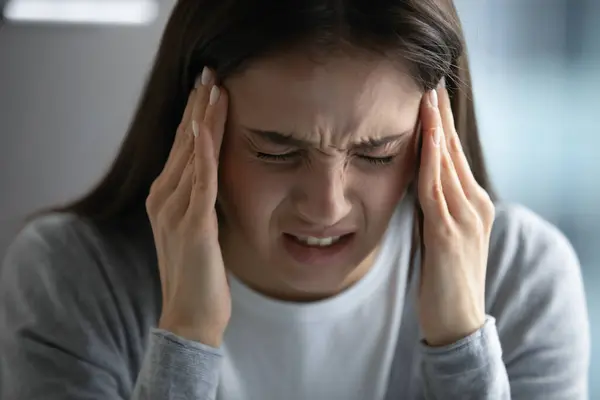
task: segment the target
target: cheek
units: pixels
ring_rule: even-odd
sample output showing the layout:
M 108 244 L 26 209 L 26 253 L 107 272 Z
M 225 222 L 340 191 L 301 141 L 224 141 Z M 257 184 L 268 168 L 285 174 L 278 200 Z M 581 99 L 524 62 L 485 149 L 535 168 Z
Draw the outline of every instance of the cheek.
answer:
M 365 206 L 371 212 L 388 214 L 391 209 L 395 208 L 399 200 L 406 189 L 409 181 L 407 173 L 400 168 L 396 168 L 390 167 L 388 170 L 379 172 L 368 179 L 364 178 L 360 180 L 360 184 L 355 186 L 358 191 L 358 195 Z
M 240 226 L 245 231 L 263 230 L 265 225 L 269 223 L 274 211 L 285 197 L 286 189 L 283 182 L 279 179 L 275 179 L 272 175 L 265 173 L 264 168 L 245 154 L 236 154 L 232 152 L 224 155 L 221 161 L 220 169 L 219 196 L 220 200 L 223 204 L 227 219 L 233 219 L 236 225 Z
M 415 177 L 415 156 L 409 148 L 394 164 L 369 175 L 357 177 L 357 184 L 354 185 L 356 194 L 365 208 L 371 219 L 376 218 L 380 218 L 384 219 L 389 217 Z

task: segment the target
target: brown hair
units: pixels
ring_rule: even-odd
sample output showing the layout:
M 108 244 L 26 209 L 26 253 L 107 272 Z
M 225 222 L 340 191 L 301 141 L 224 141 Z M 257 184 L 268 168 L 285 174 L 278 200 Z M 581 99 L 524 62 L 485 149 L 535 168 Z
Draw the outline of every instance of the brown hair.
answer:
M 251 61 L 299 45 L 306 45 L 326 52 L 348 46 L 377 53 L 400 60 L 408 60 L 414 77 L 423 90 L 433 89 L 443 76 L 449 91 L 457 128 L 466 154 L 477 181 L 494 198 L 485 167 L 477 129 L 468 63 L 460 21 L 452 0 L 383 0 L 377 1 L 351 0 L 265 0 L 258 2 L 235 0 L 178 0 L 166 27 L 155 61 L 128 132 L 114 162 L 97 186 L 77 200 L 51 211 L 71 212 L 97 223 L 119 221 L 132 214 L 145 213 L 145 201 L 152 183 L 161 171 L 166 161 L 190 91 L 198 74 L 205 65 L 212 67 L 221 81 L 238 72 Z

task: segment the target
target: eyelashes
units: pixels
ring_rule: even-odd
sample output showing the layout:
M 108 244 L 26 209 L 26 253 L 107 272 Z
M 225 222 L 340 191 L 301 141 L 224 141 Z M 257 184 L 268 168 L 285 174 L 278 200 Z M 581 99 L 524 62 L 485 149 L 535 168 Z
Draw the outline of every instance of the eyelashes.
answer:
M 360 158 L 367 161 L 372 164 L 375 165 L 386 165 L 391 164 L 394 160 L 396 156 L 397 155 L 392 155 L 394 156 L 377 157 L 361 156 L 357 156 Z
M 271 162 L 280 163 L 285 163 L 289 162 L 294 161 L 302 155 L 298 152 L 293 152 L 282 154 L 272 154 L 260 152 L 256 152 L 256 157 L 259 159 Z M 397 155 L 393 155 L 382 157 L 376 157 L 361 155 L 355 155 L 360 160 L 376 166 L 383 166 L 391 164 L 393 162 Z
M 257 152 L 256 155 L 257 158 L 269 161 L 284 162 L 288 161 L 292 158 L 293 154 L 294 153 L 280 154 L 271 154 L 259 152 Z

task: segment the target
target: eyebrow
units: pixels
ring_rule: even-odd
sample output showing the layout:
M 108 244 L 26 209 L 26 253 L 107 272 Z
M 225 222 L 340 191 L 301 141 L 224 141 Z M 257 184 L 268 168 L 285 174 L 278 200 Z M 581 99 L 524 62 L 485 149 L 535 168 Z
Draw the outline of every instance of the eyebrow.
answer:
M 315 144 L 305 140 L 299 139 L 290 134 L 280 132 L 260 130 L 256 129 L 246 128 L 246 130 L 262 139 L 277 145 L 295 147 L 300 147 L 304 148 L 313 146 Z M 408 130 L 399 134 L 391 135 L 378 138 L 369 138 L 349 146 L 354 149 L 364 150 L 377 148 L 398 140 L 414 131 L 413 127 Z

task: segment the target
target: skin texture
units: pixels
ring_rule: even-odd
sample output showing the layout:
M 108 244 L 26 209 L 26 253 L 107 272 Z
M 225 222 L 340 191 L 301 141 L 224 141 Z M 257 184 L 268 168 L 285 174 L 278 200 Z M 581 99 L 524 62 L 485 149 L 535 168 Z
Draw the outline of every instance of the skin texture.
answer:
M 226 267 L 253 288 L 272 297 L 297 301 L 314 300 L 334 295 L 362 277 L 371 266 L 374 254 L 395 208 L 415 174 L 415 131 L 422 94 L 404 71 L 384 59 L 358 55 L 332 57 L 316 62 L 307 58 L 303 53 L 292 53 L 254 63 L 245 72 L 226 81 L 230 102 L 227 129 L 221 153 L 219 198 L 224 218 L 220 236 Z M 312 268 L 295 262 L 284 250 L 281 243 L 282 233 L 317 232 L 338 228 L 356 231 L 356 244 L 348 257 L 336 264 L 321 268 Z M 252 132 L 256 130 L 280 132 L 308 143 L 303 145 L 274 143 Z M 354 148 L 356 143 L 402 135 L 388 144 L 370 148 Z M 256 156 L 258 152 L 272 154 L 298 153 L 288 160 L 265 160 Z M 390 164 L 375 165 L 360 156 L 381 157 L 394 156 Z
M 331 58 L 319 64 L 289 53 L 284 58 L 264 60 L 219 88 L 207 68 L 191 95 L 166 166 L 152 186 L 146 204 L 156 243 L 164 304 L 158 327 L 214 347 L 219 347 L 231 315 L 231 299 L 226 276 L 226 267 L 247 284 L 266 295 L 284 300 L 307 301 L 334 295 L 367 273 L 390 217 L 410 182 L 416 178 L 419 202 L 423 212 L 423 254 L 418 305 L 419 319 L 425 341 L 432 346 L 446 346 L 478 330 L 485 321 L 484 293 L 489 241 L 494 217 L 494 204 L 472 175 L 454 125 L 448 92 L 442 87 L 421 95 L 402 72 L 385 61 L 364 57 Z M 335 261 L 315 268 L 297 261 L 282 249 L 281 235 L 309 229 L 314 233 L 329 229 L 353 230 L 355 238 L 350 251 Z M 384 145 L 357 147 L 357 143 L 400 134 Z M 268 135 L 269 140 L 255 130 L 284 132 L 286 145 Z M 417 126 L 423 126 L 418 173 L 416 167 Z M 369 163 L 375 158 L 385 158 L 389 163 Z M 258 154 L 272 154 L 267 160 Z

